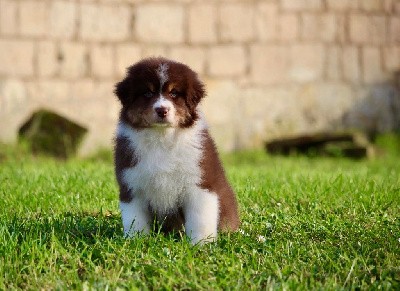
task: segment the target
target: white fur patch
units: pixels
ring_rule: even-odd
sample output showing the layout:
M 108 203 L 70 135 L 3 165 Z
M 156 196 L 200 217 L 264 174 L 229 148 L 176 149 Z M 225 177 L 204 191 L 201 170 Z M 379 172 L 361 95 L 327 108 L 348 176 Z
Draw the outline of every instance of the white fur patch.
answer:
M 161 92 L 164 85 L 168 80 L 168 68 L 169 68 L 168 64 L 162 63 L 162 65 L 161 63 L 157 69 L 157 75 L 159 76 L 160 82 L 160 90 Z
M 137 158 L 138 162 L 134 167 L 126 169 L 122 172 L 123 181 L 135 196 L 131 203 L 120 203 L 125 233 L 129 235 L 141 230 L 146 231 L 150 226 L 146 226 L 147 205 L 150 205 L 160 218 L 177 211 L 179 207 L 183 207 L 186 219 L 186 233 L 190 236 L 192 243 L 197 243 L 202 240 L 206 241 L 215 238 L 217 233 L 219 206 L 217 195 L 199 187 L 201 180 L 200 162 L 202 154 L 202 131 L 206 126 L 201 118 L 191 128 L 157 128 L 136 130 L 121 121 L 118 126 L 117 136 L 128 138 Z M 146 208 L 146 212 L 140 209 Z
M 147 207 L 143 200 L 137 197 L 128 203 L 120 202 L 120 208 L 121 212 L 124 231 L 125 235 L 131 237 L 135 234 L 141 232 L 145 234 L 149 233 L 151 221 L 150 214 Z
M 203 128 L 202 122 L 198 121 L 192 128 L 185 129 L 175 128 L 159 128 L 136 130 L 123 123 L 119 123 L 117 135 L 126 137 L 130 140 L 132 149 L 134 149 L 138 162 L 133 168 L 125 169 L 122 174 L 124 182 L 133 193 L 142 197 L 158 214 L 163 215 L 172 212 L 182 205 L 183 198 L 194 188 L 198 188 L 201 176 L 201 171 L 199 165 L 201 154 L 201 146 L 202 140 L 201 131 Z
M 208 242 L 215 240 L 217 236 L 217 232 L 219 215 L 219 204 L 218 197 L 216 194 L 203 189 L 198 189 L 198 191 L 192 192 L 186 200 L 185 203 L 184 210 L 186 221 L 185 226 L 185 230 L 190 239 L 193 244 Z

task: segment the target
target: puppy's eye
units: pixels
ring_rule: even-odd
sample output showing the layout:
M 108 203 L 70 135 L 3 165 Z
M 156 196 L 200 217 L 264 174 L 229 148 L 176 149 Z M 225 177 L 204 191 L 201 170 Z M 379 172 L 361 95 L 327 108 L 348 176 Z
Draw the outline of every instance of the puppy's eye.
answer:
M 148 98 L 152 98 L 154 94 L 152 91 L 148 91 L 144 93 L 144 97 Z
M 174 89 L 169 93 L 169 95 L 171 98 L 175 98 L 179 96 L 179 92 Z

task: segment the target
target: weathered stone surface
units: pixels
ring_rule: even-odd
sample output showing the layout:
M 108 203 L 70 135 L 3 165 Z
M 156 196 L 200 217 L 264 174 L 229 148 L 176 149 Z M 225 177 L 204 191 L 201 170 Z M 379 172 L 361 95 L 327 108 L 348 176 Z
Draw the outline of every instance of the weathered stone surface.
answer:
M 251 59 L 251 78 L 254 83 L 261 84 L 270 85 L 282 83 L 286 82 L 288 73 L 289 65 L 289 50 L 286 46 L 280 45 L 256 45 L 251 47 L 250 53 Z
M 79 35 L 83 40 L 96 41 L 118 41 L 127 39 L 130 37 L 131 29 L 131 10 L 124 4 L 120 4 L 116 6 L 112 5 L 101 5 L 90 2 L 88 3 L 82 3 L 80 7 L 80 12 L 79 16 L 80 28 Z
M 400 17 L 398 16 L 396 17 L 394 16 L 390 18 L 389 23 L 389 34 L 391 42 L 395 43 L 399 43 L 400 41 Z
M 188 65 L 199 74 L 204 74 L 205 72 L 206 56 L 205 51 L 203 48 L 197 47 L 177 47 L 172 49 L 169 55 L 170 58 Z
M 77 26 L 77 3 L 69 1 L 61 1 L 57 0 L 51 2 L 50 13 L 50 34 L 52 37 L 66 39 L 71 39 L 75 35 Z
M 220 36 L 222 41 L 236 41 L 241 42 L 253 40 L 255 36 L 254 33 L 255 29 L 255 25 L 254 21 L 255 17 L 255 9 L 252 5 L 245 3 L 230 3 L 226 2 L 221 5 L 219 12 L 220 31 L 221 35 Z
M 226 77 L 239 76 L 245 73 L 247 64 L 247 60 L 244 48 L 238 45 L 227 45 L 225 46 L 216 46 L 211 49 L 208 56 L 208 64 L 209 72 L 210 76 L 219 77 Z
M 273 40 L 277 39 L 278 33 L 278 7 L 277 3 L 269 2 L 262 2 L 257 4 L 256 11 L 256 26 L 258 38 L 263 41 Z
M 34 68 L 33 64 L 34 58 L 34 46 L 31 41 L 21 40 L 0 40 L 0 75 L 11 77 L 19 76 L 24 77 L 32 76 L 34 72 Z
M 19 11 L 19 17 L 20 21 L 19 25 L 21 34 L 27 36 L 35 36 L 37 37 L 45 35 L 47 31 L 49 23 L 49 8 L 45 1 L 40 1 L 28 0 L 20 2 Z
M 327 0 L 327 5 L 329 9 L 337 10 L 339 11 L 343 11 L 350 10 L 358 8 L 359 3 L 358 2 L 360 1 L 344 0 Z
M 37 48 L 37 74 L 41 77 L 54 77 L 59 71 L 59 66 L 57 49 L 55 43 L 51 41 L 43 41 L 38 43 Z
M 340 48 L 336 46 L 332 46 L 328 48 L 327 53 L 327 68 L 326 73 L 327 71 L 327 76 L 326 76 L 328 80 L 340 80 L 342 76 L 341 74 L 342 70 L 342 57 Z
M 395 98 L 387 99 L 390 94 L 382 89 L 391 87 L 399 79 L 400 5 L 397 0 L 334 0 L 202 1 L 184 0 L 164 1 L 124 0 L 0 0 L 0 83 L 12 80 L 21 85 L 26 95 L 26 102 L 16 102 L 18 110 L 13 113 L 3 111 L 12 103 L 0 93 L 0 105 L 4 109 L 0 115 L 0 140 L 15 136 L 16 130 L 26 116 L 43 105 L 83 124 L 90 130 L 80 152 L 85 152 L 97 145 L 110 146 L 119 108 L 118 102 L 113 96 L 113 84 L 125 75 L 126 68 L 143 57 L 156 56 L 170 57 L 186 63 L 201 74 L 214 89 L 207 88 L 216 107 L 208 110 L 212 113 L 210 124 L 220 146 L 226 149 L 260 146 L 265 138 L 290 133 L 312 132 L 339 127 L 356 127 L 380 130 L 390 128 L 389 123 L 400 124 L 399 118 L 385 116 L 383 111 L 399 107 Z M 378 87 L 380 92 L 372 101 L 367 98 Z M 350 123 L 351 116 L 359 121 Z M 380 102 L 391 106 L 376 106 Z
M 351 41 L 358 44 L 364 44 L 369 42 L 370 40 L 370 26 L 369 16 L 361 14 L 351 14 L 349 18 L 349 36 Z
M 86 75 L 88 71 L 88 51 L 85 45 L 80 43 L 72 42 L 66 42 L 61 44 L 58 54 L 58 59 L 60 67 L 60 76 L 64 77 L 68 79 L 74 79 L 82 77 Z
M 115 73 L 114 62 L 115 64 L 114 55 L 114 50 L 112 46 L 108 45 L 95 45 L 91 47 L 90 56 L 90 66 L 92 75 L 97 78 L 103 78 L 101 79 L 109 78 L 113 77 Z
M 343 71 L 343 75 L 345 80 L 348 81 L 355 83 L 359 83 L 361 79 L 361 59 L 358 48 L 354 46 L 347 46 L 343 48 L 342 58 L 343 57 L 342 63 Z
M 369 83 L 381 83 L 387 80 L 387 75 L 383 70 L 383 65 L 381 61 L 381 53 L 379 49 L 374 47 L 366 47 L 362 49 L 363 71 L 363 78 L 364 82 Z
M 137 39 L 145 43 L 166 43 L 171 44 L 182 43 L 184 40 L 184 11 L 181 5 L 171 4 L 144 3 L 137 6 L 135 28 Z
M 215 43 L 217 40 L 217 15 L 216 10 L 211 3 L 207 3 L 195 2 L 190 6 L 188 14 L 189 30 L 189 41 L 192 43 Z
M 18 4 L 16 1 L 12 0 L 1 0 L 0 3 L 0 33 L 4 35 L 12 35 L 17 33 L 18 31 L 17 12 L 18 14 Z
M 295 13 L 284 13 L 286 14 L 281 14 L 279 18 L 278 19 L 278 36 L 281 41 L 286 41 L 293 42 L 297 40 L 299 36 L 300 27 L 300 23 L 299 18 Z
M 290 80 L 298 82 L 306 82 L 320 80 L 323 74 L 324 68 L 325 51 L 322 45 L 316 44 L 317 45 L 307 44 L 296 44 L 291 47 L 290 52 L 290 65 L 289 74 Z
M 391 73 L 398 71 L 400 68 L 400 45 L 396 46 L 389 46 L 385 48 L 384 49 L 384 64 L 385 70 Z
M 296 10 L 294 11 L 303 10 L 320 10 L 324 7 L 323 6 L 322 0 L 283 0 L 281 1 L 283 9 L 288 10 Z
M 133 64 L 141 59 L 141 51 L 140 47 L 136 45 L 124 44 L 119 46 L 116 49 L 116 66 L 117 74 L 120 78 L 121 77 L 125 76 L 126 73 L 126 69 Z

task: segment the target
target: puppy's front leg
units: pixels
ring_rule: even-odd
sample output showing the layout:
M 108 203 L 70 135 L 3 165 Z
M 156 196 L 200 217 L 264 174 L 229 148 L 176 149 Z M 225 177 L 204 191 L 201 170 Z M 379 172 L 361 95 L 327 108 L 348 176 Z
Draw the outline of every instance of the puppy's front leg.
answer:
M 219 213 L 219 203 L 217 195 L 204 189 L 195 189 L 187 198 L 184 204 L 185 224 L 185 232 L 189 237 L 192 244 L 214 241 L 217 236 L 217 232 Z
M 149 210 L 146 204 L 143 200 L 135 196 L 130 202 L 120 202 L 120 207 L 122 218 L 123 225 L 125 236 L 132 237 L 136 234 L 141 233 L 148 234 L 150 231 L 150 215 Z

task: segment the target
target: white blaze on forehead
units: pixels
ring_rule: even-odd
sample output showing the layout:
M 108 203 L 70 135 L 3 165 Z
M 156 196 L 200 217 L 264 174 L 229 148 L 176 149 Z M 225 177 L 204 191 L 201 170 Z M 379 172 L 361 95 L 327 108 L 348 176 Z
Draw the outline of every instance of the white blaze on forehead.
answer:
M 160 81 L 160 90 L 162 90 L 162 88 L 164 85 L 168 80 L 168 64 L 162 63 L 162 65 L 161 63 L 157 69 L 157 73 L 159 77 Z

